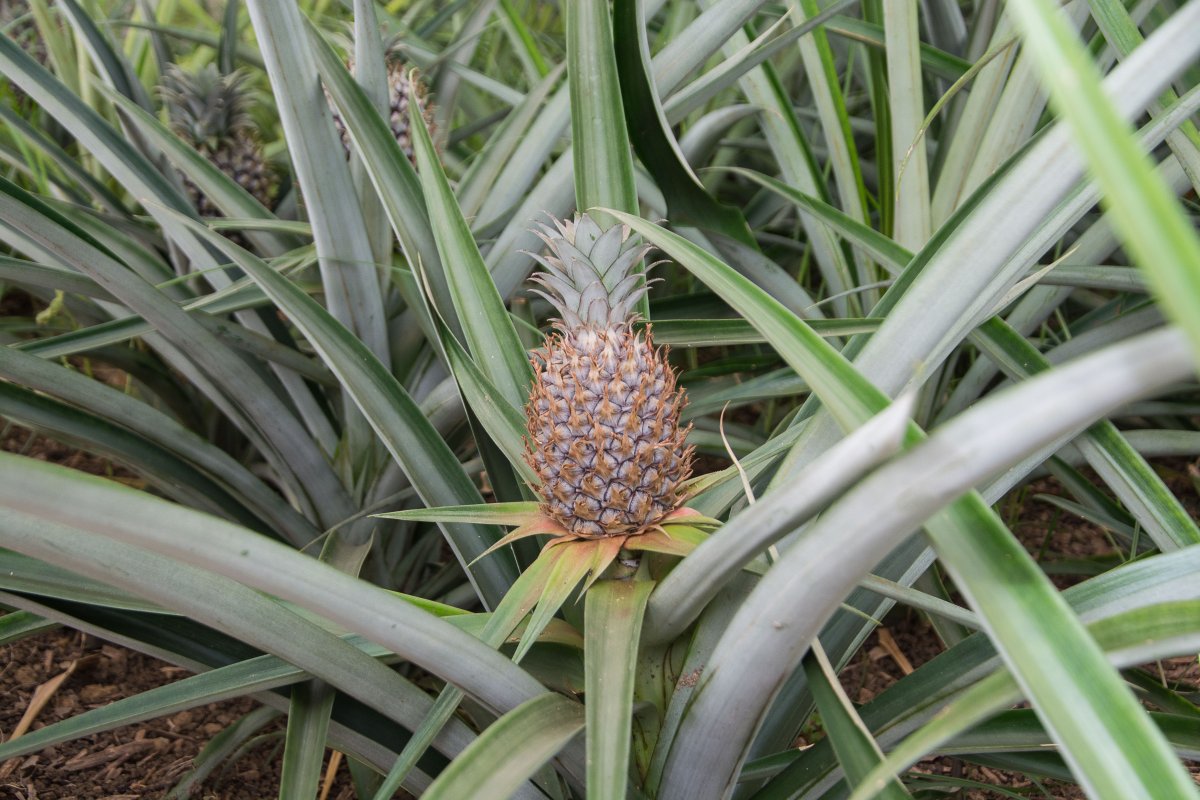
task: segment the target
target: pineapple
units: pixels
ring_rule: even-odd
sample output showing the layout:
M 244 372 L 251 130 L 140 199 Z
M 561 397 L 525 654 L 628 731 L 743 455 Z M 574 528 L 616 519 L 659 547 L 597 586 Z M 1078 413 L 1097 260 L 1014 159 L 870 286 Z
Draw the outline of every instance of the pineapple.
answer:
M 6 35 L 18 44 L 42 66 L 48 66 L 48 51 L 35 22 L 27 0 L 0 0 L 0 27 Z M 23 105 L 28 97 L 16 84 L 9 83 L 17 105 Z
M 215 65 L 210 64 L 192 75 L 173 64 L 164 80 L 160 92 L 168 111 L 171 129 L 263 204 L 269 205 L 275 187 L 271 171 L 264 158 L 262 147 L 247 109 L 248 99 L 245 87 L 246 74 L 239 71 L 222 76 Z M 182 179 L 191 200 L 201 216 L 218 216 L 220 211 L 185 174 Z
M 419 83 L 420 90 L 415 98 L 411 98 L 407 73 L 408 67 L 398 49 L 393 45 L 387 50 L 386 59 L 389 102 L 389 122 L 392 133 L 400 147 L 410 161 L 414 161 L 414 156 L 411 133 L 409 125 L 409 111 L 410 101 L 415 99 L 416 105 L 421 111 L 427 125 L 432 133 L 433 123 L 431 108 L 427 103 L 423 86 Z M 340 114 L 334 107 L 333 112 L 334 123 L 348 158 L 350 154 L 351 142 L 349 133 Z M 352 59 L 346 67 L 353 73 L 354 63 Z
M 527 408 L 527 461 L 540 477 L 541 512 L 562 526 L 574 538 L 594 539 L 641 534 L 657 526 L 681 504 L 680 485 L 690 474 L 693 451 L 684 442 L 690 427 L 680 428 L 679 415 L 686 400 L 662 349 L 654 349 L 649 326 L 642 332 L 634 331 L 634 304 L 647 290 L 634 268 L 649 248 L 640 246 L 621 225 L 604 231 L 586 215 L 538 231 L 550 253 L 536 257 L 546 271 L 533 278 L 560 315 L 544 348 L 534 353 L 535 378 Z

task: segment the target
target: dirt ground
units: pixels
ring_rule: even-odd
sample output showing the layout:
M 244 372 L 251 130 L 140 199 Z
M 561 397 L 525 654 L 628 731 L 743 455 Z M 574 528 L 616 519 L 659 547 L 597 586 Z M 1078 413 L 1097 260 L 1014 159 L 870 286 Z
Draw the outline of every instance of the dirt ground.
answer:
M 258 705 L 247 698 L 179 712 L 171 716 L 78 739 L 0 764 L 0 800 L 154 800 L 167 797 L 174 787 L 193 770 L 194 761 L 203 747 Z M 59 628 L 0 647 L 0 734 L 6 739 L 30 711 L 36 692 L 52 690 L 47 703 L 32 717 L 31 730 L 187 676 L 189 672 L 145 655 L 66 628 Z M 284 726 L 282 719 L 273 721 L 246 742 L 239 757 L 198 783 L 188 797 L 200 800 L 259 800 L 278 796 L 280 756 Z M 105 476 L 134 486 L 141 484 L 135 476 L 112 463 L 14 426 L 7 426 L 0 445 L 5 449 Z M 342 761 L 329 782 L 326 800 L 346 800 L 354 796 L 347 768 Z
M 200 749 L 256 707 L 252 701 L 244 699 L 183 711 L 172 716 L 68 742 L 0 765 L 0 800 L 153 800 L 165 797 L 192 769 Z M 174 680 L 188 674 L 177 667 L 68 629 L 57 629 L 0 648 L 0 735 L 7 737 L 27 715 L 32 715 L 31 730 Z M 941 642 L 921 614 L 900 607 L 888 617 L 842 674 L 842 683 L 853 701 L 864 703 L 942 650 Z M 1074 565 L 1114 554 L 1110 540 L 1100 528 L 1064 513 L 1033 495 L 1061 493 L 1053 481 L 1041 480 L 1008 505 L 1010 523 L 1029 550 L 1047 564 L 1065 560 Z M 206 777 L 189 796 L 206 800 L 254 800 L 277 797 L 283 722 L 276 718 L 245 744 L 239 756 Z M 971 800 L 1019 796 L 1071 800 L 1084 797 L 1076 787 L 1052 781 L 1036 781 L 949 757 L 918 764 L 917 771 L 1003 787 L 1005 792 L 968 788 L 944 797 Z M 4 429 L 1 445 L 6 449 L 61 463 L 137 485 L 136 477 L 105 461 L 10 425 Z M 1186 474 L 1187 462 L 1171 462 L 1162 469 L 1194 514 L 1200 504 Z M 1164 663 L 1163 677 L 1200 688 L 1200 666 L 1194 657 Z M 354 793 L 344 761 L 327 783 L 326 800 L 348 800 Z M 36 693 L 59 680 L 57 687 L 36 714 L 30 711 Z M 1053 576 L 1061 587 L 1080 580 L 1078 575 Z

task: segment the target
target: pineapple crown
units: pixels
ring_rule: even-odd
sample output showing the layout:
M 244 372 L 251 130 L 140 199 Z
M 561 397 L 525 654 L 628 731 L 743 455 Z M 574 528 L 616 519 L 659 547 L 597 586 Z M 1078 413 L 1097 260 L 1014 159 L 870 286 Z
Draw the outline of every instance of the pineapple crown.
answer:
M 241 71 L 223 74 L 211 63 L 195 73 L 188 73 L 177 65 L 171 65 L 160 88 L 160 95 L 167 106 L 172 131 L 196 145 L 216 150 L 221 142 L 253 127 L 247 108 L 246 73 Z
M 570 220 L 553 220 L 554 228 L 540 223 L 534 231 L 550 250 L 546 255 L 530 254 L 546 271 L 530 278 L 547 291 L 533 290 L 551 303 L 560 315 L 557 325 L 566 330 L 585 327 L 608 328 L 626 323 L 637 317 L 633 305 L 647 292 L 647 283 L 643 282 L 641 273 L 632 271 L 651 248 L 631 236 L 628 226 L 615 225 L 604 231 L 587 213 Z

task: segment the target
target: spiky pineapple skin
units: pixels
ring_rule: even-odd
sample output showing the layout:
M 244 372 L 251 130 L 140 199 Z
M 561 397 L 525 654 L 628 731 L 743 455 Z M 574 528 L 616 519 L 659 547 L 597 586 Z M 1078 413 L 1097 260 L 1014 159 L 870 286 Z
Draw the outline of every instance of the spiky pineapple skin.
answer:
M 648 327 L 644 337 L 627 325 L 614 329 L 583 329 L 553 334 L 534 360 L 535 380 L 528 406 L 529 463 L 543 480 L 539 489 L 545 512 L 578 537 L 591 538 L 641 532 L 659 522 L 678 505 L 678 488 L 690 473 L 692 450 L 685 445 L 687 430 L 678 425 L 678 415 L 685 401 L 663 351 L 654 349 Z
M 270 206 L 273 200 L 276 183 L 274 173 L 266 162 L 258 137 L 239 130 L 218 148 L 212 149 L 202 145 L 196 148 L 207 159 L 265 206 Z M 180 176 L 187 191 L 200 216 L 219 216 L 222 212 L 199 188 L 195 183 L 185 176 Z
M 387 76 L 389 100 L 389 125 L 392 133 L 398 144 L 411 163 L 415 160 L 409 117 L 410 107 L 414 101 L 409 86 L 406 61 L 397 53 L 393 51 L 387 55 Z M 427 126 L 432 132 L 433 127 L 432 107 L 427 103 L 423 84 L 418 82 L 415 100 Z M 347 156 L 351 154 L 351 138 L 340 113 L 333 107 L 333 121 Z M 352 60 L 347 66 L 353 73 L 354 65 Z
M 693 451 L 685 442 L 690 426 L 682 427 L 678 418 L 687 400 L 667 359 L 667 350 L 654 348 L 650 326 L 637 330 L 631 304 L 646 290 L 632 270 L 646 250 L 628 239 L 628 230 L 604 232 L 586 215 L 572 223 L 556 223 L 556 230 L 544 226 L 540 234 L 553 254 L 537 258 L 548 270 L 534 279 L 548 290 L 542 293 L 561 314 L 544 347 L 533 354 L 534 379 L 527 407 L 527 461 L 539 476 L 542 511 L 577 538 L 598 538 L 641 533 L 657 524 L 680 504 L 680 485 L 690 476 Z

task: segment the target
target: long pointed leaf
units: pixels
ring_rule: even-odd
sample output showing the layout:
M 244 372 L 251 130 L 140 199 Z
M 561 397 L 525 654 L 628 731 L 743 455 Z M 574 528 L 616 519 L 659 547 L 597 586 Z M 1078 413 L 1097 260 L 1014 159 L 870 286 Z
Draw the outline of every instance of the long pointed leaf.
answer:
M 590 796 L 598 800 L 624 800 L 630 773 L 629 761 L 635 675 L 642 617 L 654 583 L 649 581 L 629 580 L 601 580 L 588 589 L 585 602 L 585 628 L 586 720 L 588 759 L 587 784 Z
M 331 369 L 423 499 L 428 505 L 456 505 L 482 502 L 479 492 L 463 471 L 446 442 L 439 435 L 394 376 L 352 335 L 315 301 L 259 259 L 224 238 L 189 220 L 198 233 L 231 257 L 286 312 Z M 442 523 L 447 539 L 486 603 L 493 608 L 517 576 L 511 556 L 504 554 L 467 567 L 500 537 L 497 531 L 481 525 Z
M 318 73 L 300 10 L 295 4 L 246 0 L 271 81 L 298 181 L 304 194 L 318 252 L 323 284 L 331 313 L 357 335 L 377 358 L 389 364 L 388 344 L 380 284 L 371 249 L 352 184 L 321 88 Z
M 423 796 L 428 800 L 457 800 L 470 797 L 543 797 L 533 790 L 514 795 L 520 786 L 584 727 L 584 711 L 579 704 L 560 695 L 547 694 L 532 699 L 497 720 L 458 758 L 438 777 Z
M 613 32 L 608 3 L 600 0 L 579 0 L 568 5 L 566 11 L 567 54 L 574 164 L 574 176 L 577 208 L 585 211 L 594 207 L 609 207 L 625 211 L 636 211 L 638 207 L 632 160 L 613 46 Z M 607 227 L 609 221 L 601 220 L 602 227 Z
M 411 116 L 414 149 L 420 169 L 421 180 L 442 264 L 446 274 L 457 317 L 461 322 L 468 346 L 475 362 L 511 407 L 521 409 L 527 400 L 532 374 L 528 359 L 499 293 L 487 269 L 438 161 L 436 152 L 421 114 L 414 112 Z

